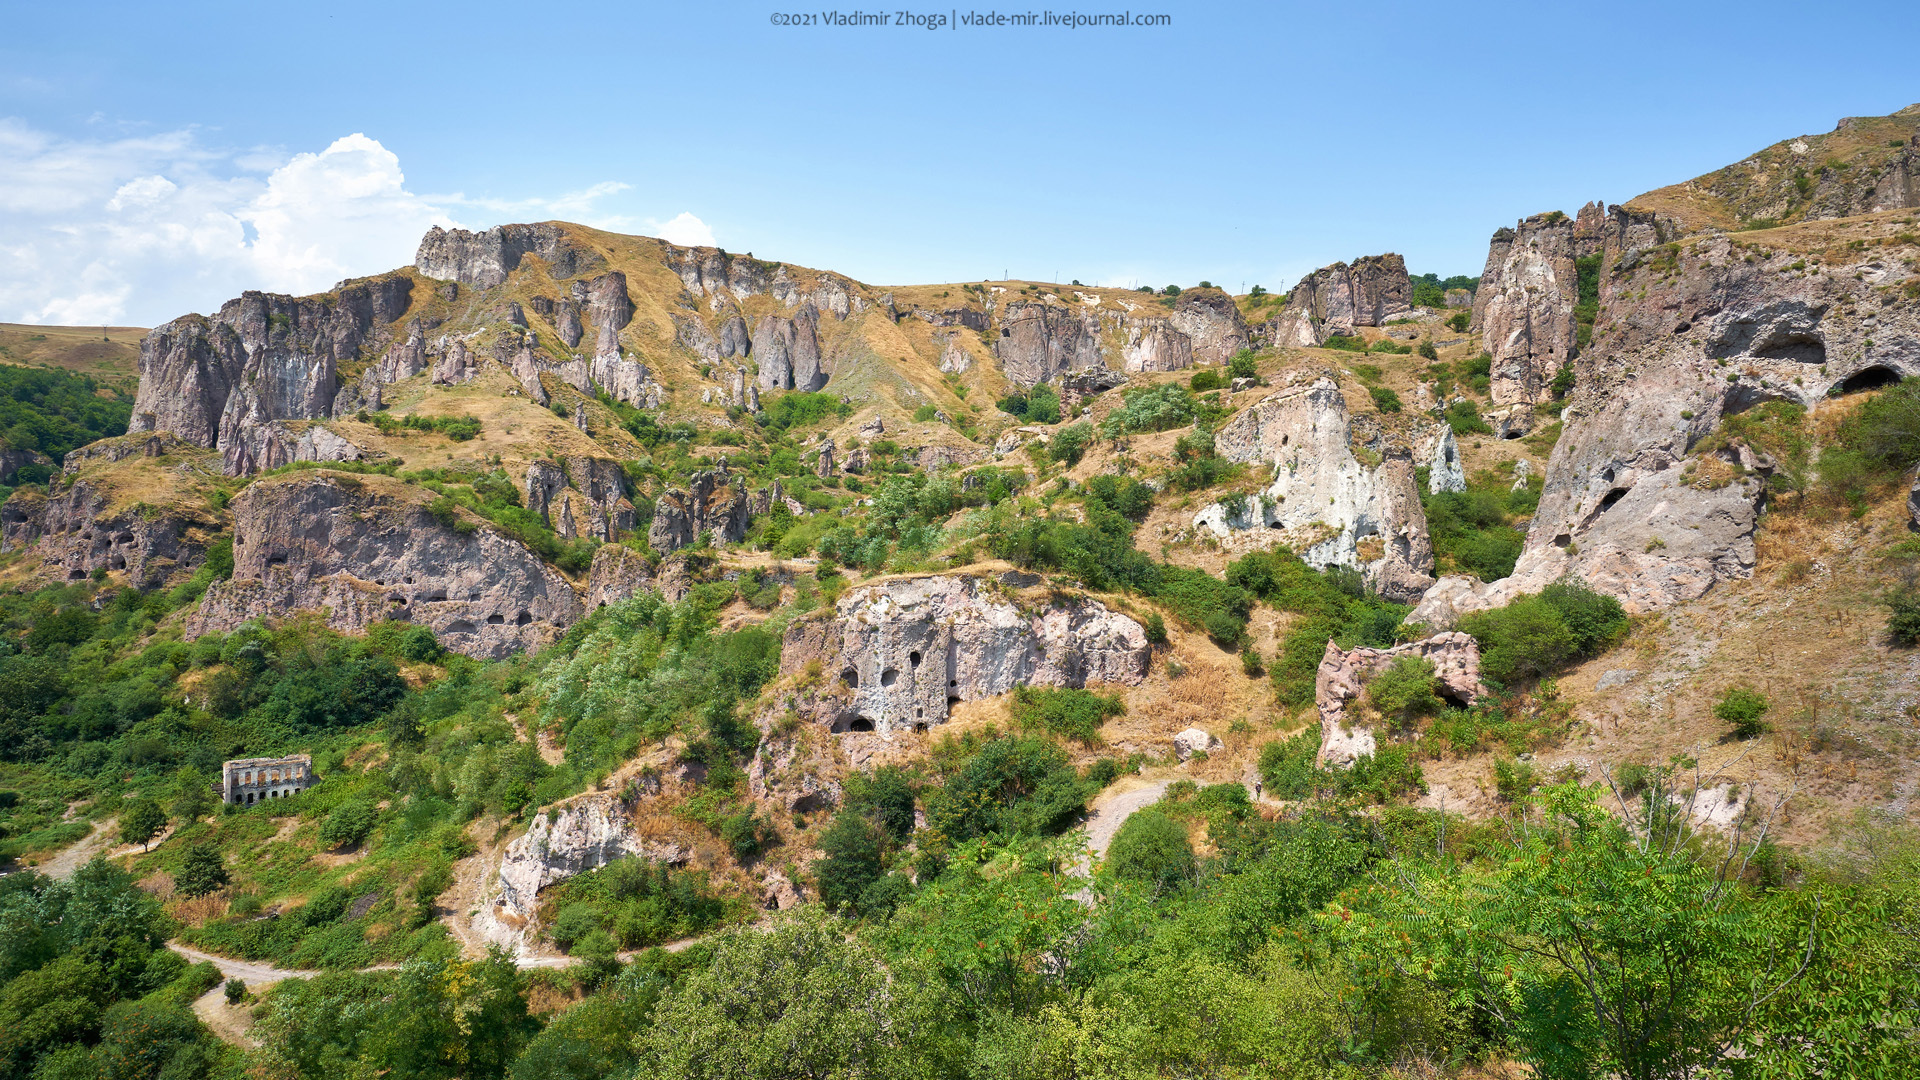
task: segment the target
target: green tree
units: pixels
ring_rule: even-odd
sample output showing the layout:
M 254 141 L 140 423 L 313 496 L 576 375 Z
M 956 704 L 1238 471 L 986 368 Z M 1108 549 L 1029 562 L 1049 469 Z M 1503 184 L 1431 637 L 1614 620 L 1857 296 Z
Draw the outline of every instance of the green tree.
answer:
M 1431 866 L 1409 884 L 1374 885 L 1350 908 L 1323 913 L 1320 923 L 1362 956 L 1379 957 L 1484 1009 L 1511 1036 L 1519 1056 L 1545 1078 L 1588 1078 L 1611 1074 L 1638 1080 L 1706 1076 L 1749 1054 L 1759 1035 L 1749 1020 L 1804 975 L 1816 944 L 1812 917 L 1775 900 L 1749 897 L 1726 874 L 1738 861 L 1721 858 L 1708 867 L 1694 857 L 1684 825 L 1635 831 L 1598 808 L 1596 791 L 1569 784 L 1545 788 L 1540 801 L 1546 822 L 1519 834 L 1507 860 L 1486 872 Z
M 1144 808 L 1130 815 L 1115 836 L 1107 854 L 1106 867 L 1119 879 L 1148 885 L 1157 891 L 1171 888 L 1190 879 L 1195 872 L 1195 855 L 1184 828 L 1162 812 Z
M 121 814 L 119 820 L 119 836 L 124 843 L 140 843 L 144 849 L 151 839 L 166 828 L 168 819 L 158 802 L 151 798 L 142 798 L 133 801 Z
M 218 844 L 211 842 L 205 842 L 195 845 L 188 850 L 181 870 L 175 879 L 176 888 L 186 896 L 197 897 L 213 892 L 227 884 L 230 880 Z
M 191 767 L 184 767 L 175 774 L 174 785 L 174 796 L 170 806 L 172 817 L 184 824 L 191 824 L 213 812 L 218 804 L 204 775 Z
M 770 932 L 745 927 L 726 932 L 716 941 L 711 967 L 688 975 L 659 1001 L 645 1037 L 657 1063 L 654 1074 L 668 1080 L 768 1080 L 809 1077 L 855 1080 L 914 1075 L 935 1047 L 934 1037 L 943 1009 L 938 988 L 917 969 L 886 965 L 880 956 L 815 907 L 780 921 Z

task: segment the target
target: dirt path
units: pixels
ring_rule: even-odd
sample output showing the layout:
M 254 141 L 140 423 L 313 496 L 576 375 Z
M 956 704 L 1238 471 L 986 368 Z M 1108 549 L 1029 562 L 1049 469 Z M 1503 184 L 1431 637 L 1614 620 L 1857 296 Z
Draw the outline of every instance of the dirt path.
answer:
M 1095 858 L 1103 858 L 1114 837 L 1126 819 L 1135 812 L 1160 800 L 1172 780 L 1165 779 L 1156 781 L 1124 781 L 1114 790 L 1103 794 L 1092 803 L 1087 825 L 1089 846 Z
M 38 867 L 41 872 L 55 879 L 62 880 L 70 879 L 78 868 L 106 849 L 113 829 L 117 826 L 117 819 L 109 819 L 94 823 L 92 833 L 74 844 L 60 851 Z
M 229 1043 L 249 1048 L 258 1044 L 249 1035 L 253 1022 L 250 1004 L 231 1005 L 226 1001 L 224 985 L 217 985 L 194 1001 L 192 1007 L 195 1014 L 217 1037 Z

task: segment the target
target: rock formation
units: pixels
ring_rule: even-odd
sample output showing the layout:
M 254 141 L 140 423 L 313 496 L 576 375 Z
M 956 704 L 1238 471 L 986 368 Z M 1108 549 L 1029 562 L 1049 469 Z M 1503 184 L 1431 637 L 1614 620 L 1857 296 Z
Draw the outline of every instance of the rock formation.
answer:
M 546 261 L 548 274 L 557 281 L 574 276 L 597 258 L 571 245 L 558 225 L 551 223 L 502 225 L 477 233 L 462 229 L 446 230 L 436 226 L 429 230 L 418 247 L 413 266 L 426 277 L 457 282 L 474 288 L 487 289 L 503 284 L 525 255 L 533 254 Z
M 713 543 L 730 543 L 744 539 L 749 522 L 748 498 L 740 480 L 719 469 L 693 473 L 686 491 L 670 490 L 662 494 L 657 501 L 648 539 L 653 550 L 665 554 L 690 545 L 703 533 L 710 533 Z
M 1195 288 L 1181 292 L 1169 320 L 1170 326 L 1188 338 L 1192 360 L 1204 364 L 1225 365 L 1235 354 L 1248 347 L 1247 326 L 1232 298 L 1219 288 Z M 1400 278 L 1404 283 L 1406 276 L 1403 263 L 1400 268 Z M 1139 370 L 1174 370 L 1170 368 L 1146 369 Z M 1398 255 L 1388 257 L 1398 261 Z
M 1362 693 L 1368 680 L 1391 666 L 1400 657 L 1411 656 L 1422 658 L 1433 664 L 1440 694 L 1463 706 L 1479 694 L 1479 647 L 1473 637 L 1452 631 L 1388 649 L 1360 647 L 1344 652 L 1330 639 L 1316 674 L 1316 700 L 1323 738 L 1316 762 L 1323 766 L 1348 766 L 1360 757 L 1373 755 L 1377 748 L 1374 732 L 1355 724 L 1348 708 Z
M 97 570 L 122 573 L 138 588 L 154 588 L 201 563 L 218 525 L 205 511 L 172 504 L 150 505 L 120 496 L 101 468 L 131 458 L 191 457 L 198 450 L 168 433 L 144 433 L 103 440 L 70 452 L 62 472 L 49 482 L 47 495 L 28 487 L 16 490 L 0 509 L 0 554 L 36 549 L 43 577 L 77 581 Z
M 1017 685 L 1081 687 L 1098 681 L 1137 685 L 1148 672 L 1149 647 L 1141 624 L 1090 599 L 1049 599 L 1037 606 L 1017 605 L 996 591 L 991 582 L 956 574 L 891 579 L 849 590 L 829 615 L 795 621 L 787 631 L 781 659 L 783 672 L 795 672 L 818 660 L 839 697 L 831 724 L 835 731 L 920 729 L 946 721 L 949 704 L 1008 693 Z
M 1192 365 L 1194 358 L 1191 339 L 1164 319 L 1129 320 L 1122 358 L 1124 369 L 1129 372 L 1149 372 L 1182 370 Z
M 325 610 L 329 626 L 357 632 L 382 619 L 405 619 L 431 628 L 445 647 L 473 657 L 497 658 L 538 647 L 581 616 L 581 601 L 564 578 L 518 541 L 461 511 L 440 518 L 428 510 L 431 493 L 383 476 L 301 472 L 260 479 L 232 501 L 235 535 L 233 578 L 213 585 L 188 623 L 189 635 L 230 631 L 246 620 L 301 610 Z
M 511 948 L 522 948 L 537 914 L 541 889 L 623 857 L 638 856 L 674 864 L 685 863 L 693 852 L 680 843 L 643 841 L 634 830 L 629 811 L 616 794 L 592 792 L 559 803 L 552 812 L 533 815 L 526 832 L 509 843 L 503 854 L 493 893 L 484 904 L 475 923 L 489 941 Z
M 995 354 L 1007 379 L 1023 387 L 1030 387 L 1068 371 L 1103 366 L 1099 319 L 1056 304 L 1033 301 L 1014 301 L 1007 304 L 994 345 Z
M 1492 357 L 1492 399 L 1496 410 L 1516 406 L 1530 407 L 1548 399 L 1555 374 L 1572 359 L 1575 342 L 1574 307 L 1578 299 L 1575 260 L 1575 221 L 1556 211 L 1524 219 L 1514 229 L 1495 232 L 1474 304 L 1473 330 L 1481 336 L 1484 348 Z
M 1737 442 L 1716 451 L 1719 463 L 1702 463 L 1693 448 L 1728 416 L 1773 399 L 1811 405 L 1828 395 L 1920 374 L 1920 311 L 1887 284 L 1913 280 L 1906 269 L 1868 248 L 1815 274 L 1794 271 L 1795 252 L 1771 249 L 1764 257 L 1741 246 L 1738 235 L 1705 235 L 1677 243 L 1674 223 L 1628 206 L 1610 208 L 1594 347 L 1576 361 L 1577 386 L 1562 417 L 1566 427 L 1548 463 L 1542 497 L 1513 577 L 1489 585 L 1450 579 L 1437 586 L 1409 619 L 1447 626 L 1462 612 L 1497 605 L 1572 573 L 1639 613 L 1699 597 L 1717 582 L 1750 576 L 1754 560 L 1753 533 L 1773 463 Z
M 763 390 L 797 389 L 807 391 L 818 391 L 827 383 L 828 373 L 823 366 L 817 334 L 818 310 L 809 302 L 803 302 L 792 318 L 773 315 L 762 316 L 755 328 L 750 345 L 751 354 L 759 365 L 757 384 Z
M 1332 335 L 1351 336 L 1359 326 L 1381 326 L 1394 317 L 1410 311 L 1411 285 L 1402 256 L 1390 253 L 1356 259 L 1353 264 L 1336 263 L 1305 276 L 1290 293 L 1286 307 L 1266 328 L 1263 335 L 1272 346 L 1315 347 Z
M 1388 446 L 1379 466 L 1365 467 L 1352 452 L 1350 422 L 1345 399 L 1331 378 L 1321 376 L 1310 385 L 1284 388 L 1237 414 L 1215 436 L 1216 451 L 1231 461 L 1271 464 L 1274 480 L 1265 491 L 1235 507 L 1218 502 L 1199 512 L 1193 523 L 1224 538 L 1245 530 L 1260 529 L 1260 541 L 1284 543 L 1315 567 L 1342 565 L 1360 567 L 1383 595 L 1402 600 L 1414 599 L 1431 582 L 1432 550 L 1418 493 L 1410 449 Z M 1378 553 L 1363 557 L 1362 543 L 1378 543 Z
M 648 587 L 652 580 L 650 564 L 644 555 L 624 545 L 609 543 L 596 549 L 589 573 L 584 606 L 590 611 L 627 599 Z

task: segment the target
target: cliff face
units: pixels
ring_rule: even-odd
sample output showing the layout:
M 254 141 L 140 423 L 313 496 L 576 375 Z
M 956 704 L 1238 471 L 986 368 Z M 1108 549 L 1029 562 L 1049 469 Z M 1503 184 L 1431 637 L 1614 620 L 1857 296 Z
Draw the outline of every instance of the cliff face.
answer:
M 1575 258 L 1575 220 L 1558 211 L 1526 218 L 1513 229 L 1495 233 L 1474 305 L 1473 330 L 1481 335 L 1485 349 L 1492 357 L 1492 399 L 1496 410 L 1517 405 L 1530 407 L 1548 399 L 1555 374 L 1572 359 L 1575 343 L 1574 308 L 1578 300 Z
M 655 551 L 665 554 L 693 544 L 702 533 L 710 533 L 714 543 L 736 542 L 744 537 L 750 521 L 748 498 L 741 482 L 722 470 L 694 473 L 686 490 L 669 490 L 658 498 L 648 538 L 649 544 Z
M 172 487 L 212 467 L 209 453 L 167 433 L 139 433 L 102 440 L 70 452 L 60 473 L 51 479 L 46 495 L 26 487 L 16 491 L 0 509 L 0 554 L 32 550 L 39 556 L 42 576 L 76 581 L 96 571 L 123 572 L 135 587 L 154 588 L 198 567 L 220 526 L 201 501 L 170 498 Z M 135 497 L 129 488 L 155 501 Z
M 1614 207 L 1609 217 L 1602 275 L 1602 305 L 1593 348 L 1576 361 L 1577 379 L 1522 556 L 1512 578 L 1486 586 L 1448 578 L 1410 618 L 1444 626 L 1460 611 L 1494 605 L 1571 573 L 1620 598 L 1630 611 L 1649 611 L 1699 597 L 1719 582 L 1752 574 L 1753 532 L 1774 463 L 1740 445 L 1720 451 L 1731 479 L 1714 479 L 1690 464 L 1696 443 L 1716 430 L 1722 419 L 1773 399 L 1812 405 L 1824 397 L 1920 374 L 1920 312 L 1903 291 L 1913 276 L 1906 262 L 1920 253 L 1892 219 L 1867 220 L 1845 235 L 1861 236 L 1861 245 L 1833 243 L 1818 223 L 1765 233 L 1699 235 L 1671 241 L 1674 225 L 1630 208 Z M 1829 261 L 1813 266 L 1804 254 L 1809 244 L 1824 248 Z
M 1001 315 L 993 349 L 1008 380 L 1024 387 L 1047 381 L 1065 372 L 1104 366 L 1098 317 L 1044 302 L 1011 301 Z
M 383 619 L 405 619 L 430 627 L 447 648 L 475 657 L 496 658 L 537 647 L 582 616 L 581 601 L 568 581 L 520 543 L 461 512 L 448 524 L 427 511 L 430 493 L 381 477 L 302 472 L 263 479 L 249 486 L 231 502 L 235 533 L 233 578 L 211 587 L 188 625 L 191 635 L 229 631 L 246 620 L 300 610 L 325 610 L 329 626 L 355 632 Z
M 574 276 L 595 262 L 594 255 L 569 243 L 560 226 L 550 223 L 502 225 L 480 232 L 434 227 L 426 234 L 416 252 L 415 267 L 426 276 L 485 290 L 503 284 L 527 254 L 538 256 L 546 263 L 549 275 L 557 280 Z
M 1466 633 L 1450 632 L 1386 649 L 1359 647 L 1344 652 L 1330 639 L 1316 673 L 1316 702 L 1322 737 L 1316 763 L 1329 767 L 1348 767 L 1358 758 L 1375 754 L 1377 747 L 1375 733 L 1359 721 L 1351 706 L 1364 692 L 1366 683 L 1404 657 L 1422 658 L 1433 665 L 1440 693 L 1457 705 L 1469 705 L 1481 692 L 1479 676 L 1480 655 L 1477 641 Z
M 329 416 L 338 387 L 337 366 L 391 343 L 390 324 L 406 312 L 413 283 L 402 275 L 350 285 L 325 296 L 304 298 L 249 292 L 225 304 L 215 317 L 187 316 L 155 329 L 141 345 L 141 378 L 129 430 L 171 432 L 196 445 L 222 448 L 249 435 L 247 428 L 275 420 L 319 418 Z
M 1264 327 L 1261 336 L 1269 344 L 1288 347 L 1314 347 L 1334 335 L 1351 336 L 1358 326 L 1381 326 L 1394 317 L 1410 312 L 1411 286 L 1402 256 L 1390 254 L 1357 258 L 1353 264 L 1337 263 L 1308 275 L 1295 286 L 1282 313 Z
M 923 729 L 946 720 L 950 704 L 1003 694 L 1020 685 L 1079 687 L 1098 682 L 1137 684 L 1145 677 L 1150 652 L 1142 626 L 1092 600 L 1048 601 L 1033 608 L 997 594 L 992 582 L 955 574 L 889 580 L 849 590 L 828 617 L 798 621 L 787 630 L 781 661 L 783 673 L 799 672 L 817 660 L 836 696 L 830 723 L 834 731 Z
M 1394 599 L 1413 599 L 1432 582 L 1433 554 L 1417 486 L 1411 448 L 1383 443 L 1379 465 L 1365 466 L 1353 453 L 1351 425 L 1345 399 L 1332 379 L 1322 376 L 1308 385 L 1285 388 L 1236 414 L 1215 436 L 1216 451 L 1231 461 L 1271 465 L 1274 480 L 1266 490 L 1235 508 L 1218 502 L 1199 512 L 1193 524 L 1226 539 L 1239 534 L 1255 538 L 1255 547 L 1284 543 L 1315 567 L 1341 565 L 1362 568 L 1375 588 Z

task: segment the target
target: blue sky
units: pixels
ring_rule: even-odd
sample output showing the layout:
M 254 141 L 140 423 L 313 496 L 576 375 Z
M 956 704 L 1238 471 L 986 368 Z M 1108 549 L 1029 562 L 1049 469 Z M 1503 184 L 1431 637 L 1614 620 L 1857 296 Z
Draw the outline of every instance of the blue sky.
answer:
M 827 4 L 194 4 L 133 4 L 9 5 L 0 72 L 0 320 L 151 324 L 257 286 L 302 292 L 406 262 L 424 226 L 564 217 L 628 231 L 665 232 L 888 284 L 999 276 L 1288 288 L 1301 273 L 1331 261 L 1396 249 L 1415 272 L 1478 273 L 1490 231 L 1528 213 L 1620 199 L 1724 165 L 1783 137 L 1829 130 L 1843 114 L 1882 114 L 1920 100 L 1920 4 L 1648 4 L 1176 4 L 1142 0 L 1131 11 L 1171 14 L 1169 28 L 933 30 L 770 25 L 775 10 L 831 11 Z

